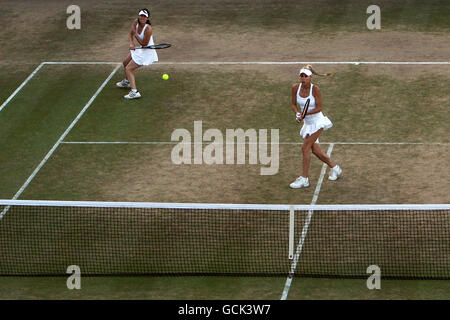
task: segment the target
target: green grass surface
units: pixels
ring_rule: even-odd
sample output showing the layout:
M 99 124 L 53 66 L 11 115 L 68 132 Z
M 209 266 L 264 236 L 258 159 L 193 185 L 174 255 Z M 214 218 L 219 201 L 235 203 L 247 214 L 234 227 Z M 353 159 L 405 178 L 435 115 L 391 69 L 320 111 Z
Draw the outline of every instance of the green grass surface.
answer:
M 157 41 L 174 42 L 170 51 L 160 51 L 161 61 L 322 60 L 447 60 L 448 45 L 442 40 L 449 32 L 449 2 L 441 0 L 380 1 L 382 30 L 368 33 L 366 8 L 374 2 L 325 0 L 319 1 L 174 0 L 152 2 L 150 7 Z M 426 143 L 449 143 L 448 67 L 444 66 L 318 66 L 319 71 L 334 71 L 332 79 L 313 79 L 322 89 L 325 113 L 335 126 L 320 137 L 321 142 L 422 142 L 423 146 L 334 146 L 332 157 L 344 165 L 344 175 L 336 185 L 325 180 L 317 203 L 448 203 L 449 178 L 445 171 L 449 154 L 448 145 L 430 145 Z M 297 77 L 298 66 L 228 66 L 196 67 L 156 65 L 137 72 L 138 86 L 144 97 L 137 101 L 125 101 L 122 97 L 127 91 L 116 89 L 113 84 L 123 78 L 122 69 L 118 72 L 69 134 L 65 141 L 169 141 L 174 128 L 193 130 L 193 121 L 203 120 L 203 128 L 279 128 L 281 142 L 300 142 L 290 107 L 290 87 Z M 276 176 L 260 176 L 260 165 L 220 166 L 174 166 L 170 160 L 171 146 L 95 146 L 62 144 L 56 151 L 24 192 L 21 199 L 265 203 L 310 203 L 322 164 L 314 158 L 310 169 L 311 187 L 307 190 L 289 190 L 288 185 L 299 173 L 301 166 L 300 145 L 280 146 L 280 170 Z M 1 48 L 0 101 L 4 101 L 42 61 L 120 61 L 127 52 L 127 29 L 141 1 L 78 1 L 82 11 L 82 30 L 70 31 L 65 28 L 67 1 L 6 1 L 0 16 L 0 42 L 6 44 Z M 0 199 L 12 197 L 112 70 L 113 66 L 45 66 L 0 113 Z M 83 278 L 81 291 L 70 291 L 65 286 L 66 277 L 0 277 L 0 299 L 280 299 L 286 278 L 176 277 L 172 278 L 142 277 Z M 288 299 L 449 299 L 449 281 L 400 281 L 382 280 L 382 290 L 367 290 L 364 280 L 309 279 L 295 278 Z M 32 25 L 28 24 L 24 12 L 33 12 Z M 170 81 L 161 81 L 161 73 L 170 73 Z M 309 256 L 319 251 L 305 249 Z M 338 39 L 349 48 L 339 47 Z
M 278 129 L 280 142 L 300 142 L 298 134 L 299 126 L 293 122 L 290 107 L 290 87 L 295 78 L 286 77 L 274 65 L 256 69 L 252 68 L 234 69 L 215 67 L 197 70 L 170 67 L 170 81 L 162 81 L 160 67 L 138 73 L 143 99 L 128 102 L 122 97 L 127 91 L 115 88 L 114 83 L 122 78 L 121 71 L 115 75 L 65 139 L 69 142 L 169 142 L 175 129 L 184 128 L 193 134 L 194 121 L 202 120 L 203 132 L 210 128 L 217 128 L 225 135 L 227 129 Z M 315 188 L 311 188 L 300 194 L 287 188 L 273 189 L 273 185 L 286 185 L 300 172 L 300 147 L 295 145 L 280 145 L 279 173 L 272 176 L 260 176 L 261 164 L 246 165 L 174 165 L 171 161 L 172 145 L 82 145 L 62 144 L 25 191 L 22 198 L 39 199 L 199 202 L 276 203 L 309 203 Z M 377 67 L 337 67 L 334 78 L 317 80 L 323 92 L 324 112 L 335 125 L 320 137 L 321 142 L 391 142 L 448 143 L 449 124 L 445 120 L 448 109 L 442 94 L 450 84 L 448 77 L 428 71 L 403 79 L 373 74 Z M 8 177 L 0 190 L 4 198 L 12 197 L 86 103 L 111 70 L 112 66 L 45 66 L 4 110 L 1 118 L 3 174 Z M 319 198 L 319 203 L 378 203 L 382 194 L 384 203 L 428 202 L 431 196 L 436 203 L 447 202 L 446 187 L 433 190 L 437 180 L 443 186 L 449 186 L 445 177 L 439 174 L 440 154 L 446 155 L 449 149 L 444 146 L 354 146 L 336 145 L 333 155 L 340 161 L 345 161 L 348 172 L 348 185 L 324 183 L 328 197 Z M 404 174 L 420 180 L 425 170 L 410 170 L 416 162 L 436 161 L 437 166 L 426 166 L 430 191 L 409 190 L 408 186 L 398 185 L 397 172 L 404 169 Z M 379 157 L 388 159 L 383 169 L 381 161 L 367 168 L 367 158 Z M 321 163 L 312 159 L 311 178 L 319 176 Z M 370 183 L 378 176 L 386 179 L 377 186 Z M 206 195 L 200 186 L 206 183 L 213 191 Z M 353 185 L 358 189 L 348 197 L 342 198 Z M 247 84 L 247 90 L 235 94 L 242 82 Z M 292 71 L 286 67 L 287 76 Z M 244 174 L 249 180 L 241 180 Z M 402 160 L 408 165 L 400 166 Z
M 66 284 L 67 278 L 63 277 L 50 278 L 32 277 L 27 278 L 13 277 L 0 277 L 0 299 L 7 299 L 142 299 L 175 300 L 276 300 L 280 299 L 286 280 L 285 278 L 203 277 L 86 277 L 81 279 L 81 290 L 68 290 Z M 380 290 L 367 290 L 366 279 L 319 279 L 295 278 L 289 294 L 289 300 L 321 299 L 380 300 L 418 299 L 422 300 L 445 300 L 450 298 L 450 281 L 443 281 L 408 280 L 404 281 L 388 280 L 382 280 Z
M 67 141 L 169 141 L 173 130 L 184 127 L 193 132 L 194 121 L 202 120 L 204 129 L 215 128 L 224 131 L 228 128 L 276 128 L 280 130 L 280 141 L 298 141 L 297 128 L 291 121 L 290 90 L 292 83 L 296 81 L 295 67 L 266 66 L 256 69 L 217 67 L 194 71 L 158 66 L 146 72 L 139 73 L 140 90 L 146 98 L 139 101 L 125 102 L 121 95 L 127 92 L 108 86 L 95 102 L 95 108 L 91 109 L 69 136 Z M 389 75 L 371 74 L 378 66 L 348 67 L 327 66 L 328 69 L 337 70 L 336 75 L 330 79 L 315 78 L 314 82 L 322 88 L 324 112 L 337 125 L 324 135 L 323 141 L 368 142 L 450 142 L 446 134 L 450 129 L 450 125 L 443 120 L 448 113 L 448 104 L 443 101 L 443 93 L 450 84 L 448 76 L 432 73 L 445 67 L 432 67 L 407 79 L 399 79 Z M 161 80 L 162 69 L 170 72 L 171 78 L 168 82 Z M 243 82 L 247 89 L 237 93 Z M 118 81 L 122 76 L 118 74 L 112 82 Z M 286 71 L 285 76 L 280 76 L 280 71 Z
M 44 67 L 15 97 L 1 112 L 0 123 L 0 163 L 1 161 L 0 173 L 3 178 L 3 182 L 0 187 L 0 194 L 2 198 L 11 198 L 31 174 L 35 168 L 53 146 L 75 118 L 111 71 L 111 67 L 100 66 L 94 69 L 89 67 L 71 66 L 64 66 L 57 69 L 50 67 Z
M 191 202 L 288 203 L 309 203 L 315 186 L 300 194 L 287 188 L 282 191 L 270 187 L 274 185 L 286 185 L 292 175 L 292 168 L 299 167 L 298 146 L 287 145 L 281 146 L 280 173 L 274 176 L 260 177 L 257 168 L 246 165 L 237 170 L 232 167 L 223 168 L 174 166 L 170 162 L 171 146 L 109 145 L 78 145 L 62 144 L 22 195 L 23 199 L 102 200 Z M 178 127 L 191 129 L 195 120 L 202 119 L 205 128 L 214 127 L 224 131 L 228 128 L 280 128 L 280 141 L 296 141 L 298 127 L 284 125 L 290 122 L 289 101 L 280 102 L 289 91 L 290 82 L 273 69 L 237 71 L 210 68 L 206 71 L 178 70 L 172 67 L 170 82 L 161 81 L 159 69 L 139 74 L 144 98 L 136 101 L 126 101 L 121 97 L 126 91 L 114 88 L 114 82 L 122 77 L 117 74 L 68 136 L 66 141 L 170 141 L 171 132 Z M 424 122 L 437 123 L 443 119 L 431 113 L 420 119 L 418 109 L 409 107 L 419 99 L 438 102 L 442 98 L 440 94 L 448 82 L 446 76 L 428 74 L 420 78 L 425 85 L 419 86 L 415 77 L 403 80 L 386 77 L 381 81 L 367 66 L 356 70 L 352 67 L 341 68 L 332 79 L 320 79 L 327 105 L 333 106 L 327 114 L 341 128 L 334 134 L 336 126 L 326 136 L 328 141 L 345 140 L 349 132 L 358 132 L 361 141 L 429 141 L 446 143 L 444 132 L 447 124 L 422 126 Z M 112 66 L 46 66 L 5 109 L 3 115 L 4 173 L 12 176 L 7 180 L 15 183 L 3 185 L 5 194 L 15 189 L 70 123 L 111 70 Z M 337 189 L 324 182 L 321 200 L 330 203 L 371 202 L 361 182 L 353 174 L 343 178 Z M 320 296 L 314 289 L 307 295 L 292 293 L 291 299 L 315 298 L 382 299 L 395 298 L 402 295 L 394 290 L 395 284 L 404 282 L 392 282 L 392 291 L 388 293 L 360 292 L 368 289 L 355 290 L 355 280 L 339 282 L 328 282 L 336 292 Z M 97 295 L 96 282 L 133 286 L 134 278 L 98 280 L 87 278 L 93 285 L 93 292 L 70 292 L 67 298 L 93 298 Z M 214 293 L 204 294 L 202 289 L 190 291 L 182 297 L 170 292 L 164 299 L 218 297 L 238 297 L 215 286 Z M 207 185 L 205 174 L 219 175 L 235 173 L 220 183 L 222 188 L 217 188 L 217 180 L 213 180 L 208 188 L 222 191 L 216 194 L 197 192 Z M 254 287 L 241 294 L 243 299 L 277 299 L 264 293 L 255 296 Z M 320 256 L 309 259 L 308 255 L 320 253 L 320 249 L 306 245 L 304 255 L 304 263 L 322 260 Z M 184 182 L 185 189 L 170 185 L 171 175 L 180 182 L 180 177 L 197 177 L 198 186 L 189 179 Z M 415 282 L 405 282 L 404 298 L 417 297 Z M 337 146 L 346 157 L 356 156 L 351 150 L 361 149 L 360 155 L 367 151 L 359 146 Z M 11 243 L 17 243 L 14 235 L 24 233 L 25 229 L 21 227 L 21 231 L 9 228 L 3 233 Z M 345 179 L 352 185 L 359 186 L 349 199 L 341 199 L 341 194 L 347 194 Z M 204 284 L 202 278 L 173 278 L 179 282 L 196 283 L 201 289 Z M 238 96 L 233 95 L 237 83 L 249 83 L 248 90 Z M 412 158 L 428 153 L 407 147 L 399 156 L 410 153 Z M 56 255 L 63 266 L 73 263 L 63 257 L 68 250 Z M 320 163 L 313 162 L 310 174 L 318 176 Z M 320 284 L 328 280 L 302 279 L 308 285 Z M 34 252 L 64 250 L 61 246 L 50 249 L 39 243 L 42 248 Z M 384 202 L 395 202 L 403 196 L 397 192 L 394 197 L 386 198 Z M 380 193 L 390 188 L 380 187 L 375 195 L 375 203 L 379 203 Z M 437 115 L 445 111 L 445 105 L 434 104 Z M 445 298 L 445 290 L 435 290 L 433 297 Z M 443 195 L 435 194 L 437 202 L 446 201 L 445 187 Z M 237 283 L 256 283 L 254 278 L 243 278 Z M 376 153 L 379 158 L 388 148 L 379 146 Z M 144 175 L 137 168 L 143 165 L 152 174 Z M 151 298 L 154 293 L 139 289 L 141 295 Z M 116 298 L 124 297 L 120 291 L 104 298 Z M 393 102 L 389 98 L 397 93 L 405 95 Z M 170 184 L 156 182 L 158 173 Z M 364 103 L 360 103 L 361 96 L 353 94 L 353 89 L 363 93 Z M 53 240 L 55 245 L 65 243 L 64 237 Z M 42 298 L 52 298 L 51 292 L 40 293 Z M 437 285 L 448 282 L 430 281 L 431 288 Z M 8 227 L 10 216 L 3 219 L 3 226 Z M 266 280 L 270 287 L 281 280 Z M 256 187 L 249 188 L 248 179 L 254 180 Z M 53 281 L 46 278 L 37 278 L 28 281 Z M 435 146 L 436 152 L 446 151 L 445 147 Z M 234 194 L 234 198 L 223 192 L 227 188 Z M 145 278 L 152 283 L 159 282 L 158 278 Z M 405 199 L 420 199 L 408 193 Z M 18 176 L 16 167 L 20 168 L 24 177 Z M 132 265 L 134 260 L 131 256 L 125 259 Z M 311 228 L 310 239 L 318 229 Z M 119 260 L 119 264 L 127 270 L 128 266 Z M 345 163 L 356 163 L 350 157 Z M 274 296 L 276 291 L 264 288 Z M 138 296 L 125 294 L 126 299 Z M 373 128 L 365 125 L 375 121 Z M 248 176 L 245 182 L 240 178 L 244 175 Z M 341 272 L 350 270 L 348 264 Z M 99 249 L 100 239 L 94 249 Z M 63 225 L 55 228 L 63 231 Z M 54 88 L 60 89 L 53 95 Z M 26 267 L 27 262 L 19 262 Z
M 289 86 L 289 80 L 280 81 L 280 75 L 269 69 L 264 70 L 240 72 L 232 70 L 226 72 L 213 69 L 208 72 L 171 70 L 172 82 L 159 81 L 159 72 L 140 73 L 142 92 L 149 97 L 135 101 L 123 101 L 124 91 L 114 87 L 114 82 L 122 77 L 118 74 L 99 96 L 68 137 L 67 141 L 169 141 L 171 132 L 178 127 L 190 128 L 195 120 L 203 119 L 205 128 L 216 127 L 222 130 L 231 127 L 279 128 L 281 141 L 295 141 L 297 126 L 285 126 L 290 117 L 289 102 L 280 103 Z M 211 167 L 186 168 L 173 166 L 169 160 L 171 147 L 147 146 L 69 145 L 64 143 L 28 187 L 22 198 L 81 200 L 131 200 L 193 202 L 200 201 L 254 203 L 309 203 L 313 192 L 312 187 L 299 195 L 286 187 L 284 191 L 274 190 L 269 186 L 286 184 L 299 157 L 293 151 L 299 146 L 281 146 L 280 174 L 261 180 L 255 168 L 248 165 L 240 168 L 241 172 L 226 181 L 221 181 L 222 188 L 233 190 L 235 198 L 208 194 L 204 200 L 193 183 L 185 181 L 186 191 L 170 184 L 158 183 L 149 186 L 154 192 L 146 199 L 146 180 L 155 181 L 156 176 L 145 176 L 137 168 L 144 164 L 153 172 L 163 169 L 165 181 L 171 181 L 170 175 L 189 177 L 199 175 L 196 180 L 205 187 L 205 174 L 222 175 L 234 167 L 211 172 Z M 5 194 L 15 189 L 70 123 L 111 70 L 111 66 L 46 66 L 7 107 L 2 114 L 4 174 L 9 174 L 12 185 L 4 184 Z M 449 81 L 445 76 L 429 75 L 424 81 L 427 86 L 415 87 L 415 78 L 402 80 L 385 78 L 382 82 L 366 68 L 354 72 L 348 67 L 340 70 L 332 81 L 323 79 L 320 84 L 327 88 L 324 100 L 335 108 L 326 113 L 338 124 L 343 124 L 339 133 L 358 132 L 367 141 L 393 141 L 393 127 L 402 140 L 412 140 L 419 136 L 424 141 L 445 142 L 446 123 L 425 128 L 419 126 L 424 122 L 437 123 L 443 119 L 430 113 L 420 121 L 418 110 L 409 108 L 419 97 L 432 103 L 441 99 L 440 93 Z M 255 278 L 225 281 L 237 281 L 231 292 L 248 281 L 250 289 L 238 295 L 223 290 L 215 284 L 216 278 L 206 280 L 214 289 L 214 293 L 207 293 L 202 289 L 205 285 L 202 278 L 174 278 L 172 281 L 198 285 L 200 289 L 177 295 L 177 291 L 158 296 L 170 299 L 190 298 L 195 299 L 219 298 L 276 299 L 279 294 L 272 286 L 280 285 L 281 279 L 264 280 L 264 292 L 255 294 Z M 336 291 L 320 296 L 317 290 L 298 295 L 293 287 L 290 299 L 317 298 L 380 299 L 421 297 L 416 291 L 417 283 L 393 281 L 390 293 L 360 292 L 368 289 L 355 289 L 356 281 L 350 280 L 341 282 L 327 282 Z M 87 278 L 93 283 L 92 292 L 70 292 L 65 298 L 99 298 L 102 286 L 116 285 L 121 289 L 102 298 L 133 298 L 138 296 L 121 293 L 128 286 L 134 287 L 135 278 L 98 280 Z M 323 189 L 328 191 L 325 201 L 335 203 L 340 201 L 340 193 L 325 182 Z M 348 181 L 360 186 L 355 194 L 360 204 L 368 194 L 351 176 Z M 238 97 L 234 96 L 236 83 L 251 83 L 250 88 Z M 364 92 L 365 104 L 357 103 L 361 97 L 345 92 L 347 87 Z M 258 182 L 257 188 L 248 188 L 248 183 L 240 182 L 243 174 Z M 35 290 L 34 297 L 52 298 L 52 292 Z M 304 256 L 317 254 L 320 249 L 306 246 Z M 320 285 L 328 280 L 309 279 L 305 285 Z M 445 288 L 429 296 L 439 299 L 446 297 Z M 404 94 L 403 98 L 393 102 L 387 98 L 397 92 Z M 310 172 L 317 176 L 321 165 L 314 161 Z M 137 288 L 138 293 L 149 299 L 154 293 Z M 448 282 L 423 282 L 428 289 Z M 330 140 L 345 139 L 346 135 L 326 135 Z M 369 128 L 364 124 L 377 119 L 375 128 Z M 28 281 L 54 282 L 45 278 L 33 278 Z M 436 105 L 437 113 L 445 112 L 445 105 Z M 13 295 L 33 297 L 32 293 L 17 292 Z M 395 290 L 397 284 L 406 287 L 402 293 Z M 158 283 L 159 278 L 145 278 L 152 283 Z M 58 255 L 64 265 L 72 263 Z M 210 189 L 216 189 L 217 180 L 213 180 Z M 2 225 L 6 226 L 11 218 L 5 217 Z M 61 244 L 66 242 L 55 238 L 53 243 Z M 46 250 L 55 251 L 44 246 L 36 254 Z M 386 147 L 378 147 L 378 157 Z M 18 175 L 16 167 L 21 168 L 23 176 Z M 445 193 L 440 197 L 438 201 L 446 201 Z M 15 236 L 9 235 L 8 239 L 14 243 Z M 446 151 L 437 145 L 436 152 Z M 137 185 L 141 193 L 132 190 Z M 314 234 L 315 229 L 311 228 L 310 239 Z M 131 265 L 133 258 L 126 258 Z M 407 152 L 415 152 L 408 146 Z M 165 119 L 166 125 L 160 125 Z M 401 194 L 396 193 L 397 200 Z

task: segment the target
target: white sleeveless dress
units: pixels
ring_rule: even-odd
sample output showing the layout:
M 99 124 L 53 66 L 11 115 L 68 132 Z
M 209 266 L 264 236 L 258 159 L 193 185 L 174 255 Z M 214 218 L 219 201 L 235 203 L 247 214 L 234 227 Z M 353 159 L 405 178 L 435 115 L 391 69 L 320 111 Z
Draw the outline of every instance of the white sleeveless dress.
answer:
M 134 50 L 130 50 L 131 56 L 133 61 L 138 65 L 142 66 L 146 66 L 151 64 L 154 62 L 158 61 L 158 56 L 156 50 L 152 49 L 136 49 Z M 146 28 L 150 25 L 146 24 L 144 27 L 141 33 L 139 35 L 137 32 L 139 24 L 136 24 L 136 32 L 141 41 L 144 39 L 144 35 Z M 152 35 L 147 45 L 146 43 L 145 46 L 154 44 L 153 37 L 153 35 Z
M 309 135 L 313 134 L 322 128 L 325 130 L 327 130 L 333 126 L 332 122 L 327 118 L 329 117 L 324 116 L 322 112 L 312 114 L 308 115 L 303 119 L 304 123 L 300 131 L 300 136 L 305 139 Z M 310 101 L 308 112 L 315 109 L 316 107 L 315 99 L 312 93 L 313 88 L 313 84 L 311 84 L 310 92 L 308 97 L 304 98 L 300 97 L 301 84 L 300 83 L 297 93 L 297 103 L 300 107 L 301 112 L 302 112 L 306 102 L 309 97 Z

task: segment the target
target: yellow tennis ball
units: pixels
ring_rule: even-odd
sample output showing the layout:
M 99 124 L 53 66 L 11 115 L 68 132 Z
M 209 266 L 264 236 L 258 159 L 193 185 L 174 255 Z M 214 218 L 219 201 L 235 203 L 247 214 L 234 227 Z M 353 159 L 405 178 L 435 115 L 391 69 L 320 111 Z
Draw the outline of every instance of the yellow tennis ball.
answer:
M 168 80 L 169 79 L 169 75 L 167 74 L 163 74 L 162 79 L 164 80 Z

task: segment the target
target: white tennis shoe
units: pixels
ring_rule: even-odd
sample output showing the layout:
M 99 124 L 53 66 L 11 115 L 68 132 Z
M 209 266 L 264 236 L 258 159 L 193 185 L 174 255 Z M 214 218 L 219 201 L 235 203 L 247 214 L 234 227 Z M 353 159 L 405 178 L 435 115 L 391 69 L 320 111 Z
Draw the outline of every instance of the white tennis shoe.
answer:
M 304 177 L 300 176 L 294 182 L 290 184 L 290 187 L 296 189 L 304 187 L 309 187 L 309 179 Z
M 136 99 L 141 97 L 141 95 L 137 90 L 136 92 L 130 91 L 129 94 L 124 96 L 125 99 Z
M 127 79 L 125 79 L 121 81 L 116 83 L 116 86 L 122 88 L 131 88 L 130 83 Z
M 338 166 L 340 165 L 336 165 L 336 166 L 330 169 L 329 180 L 333 181 L 337 180 L 342 173 L 342 169 Z

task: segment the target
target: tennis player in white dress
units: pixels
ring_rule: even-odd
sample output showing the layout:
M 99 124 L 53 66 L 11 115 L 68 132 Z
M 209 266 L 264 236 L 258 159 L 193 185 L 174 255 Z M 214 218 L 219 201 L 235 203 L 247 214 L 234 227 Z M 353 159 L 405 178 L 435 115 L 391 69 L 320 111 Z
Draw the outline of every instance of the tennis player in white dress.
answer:
M 152 49 L 142 49 L 136 48 L 134 41 L 136 39 L 140 46 L 146 46 L 154 44 L 151 24 L 149 20 L 150 14 L 149 9 L 141 9 L 139 12 L 139 18 L 135 19 L 131 27 L 129 38 L 130 52 L 124 60 L 123 64 L 125 71 L 126 79 L 119 82 L 116 85 L 121 88 L 131 88 L 131 92 L 123 97 L 130 100 L 142 97 L 136 87 L 134 72 L 136 69 L 142 66 L 147 66 L 159 60 L 156 50 Z
M 321 150 L 318 139 L 320 134 L 324 131 L 332 127 L 332 123 L 322 112 L 322 99 L 320 90 L 318 86 L 311 83 L 312 74 L 320 75 L 313 69 L 311 65 L 307 65 L 301 69 L 299 73 L 301 83 L 297 83 L 292 86 L 292 108 L 296 116 L 296 121 L 300 123 L 303 121 L 303 125 L 300 131 L 300 135 L 304 140 L 302 147 L 303 163 L 302 175 L 297 178 L 294 182 L 290 184 L 290 188 L 296 188 L 309 187 L 309 180 L 308 175 L 311 159 L 311 152 L 330 167 L 330 171 L 329 180 L 337 180 L 342 173 L 342 169 L 330 159 L 328 155 Z M 305 106 L 307 99 L 310 99 L 308 111 L 304 119 L 301 119 L 301 113 Z M 297 104 L 300 108 L 300 110 L 297 109 Z

